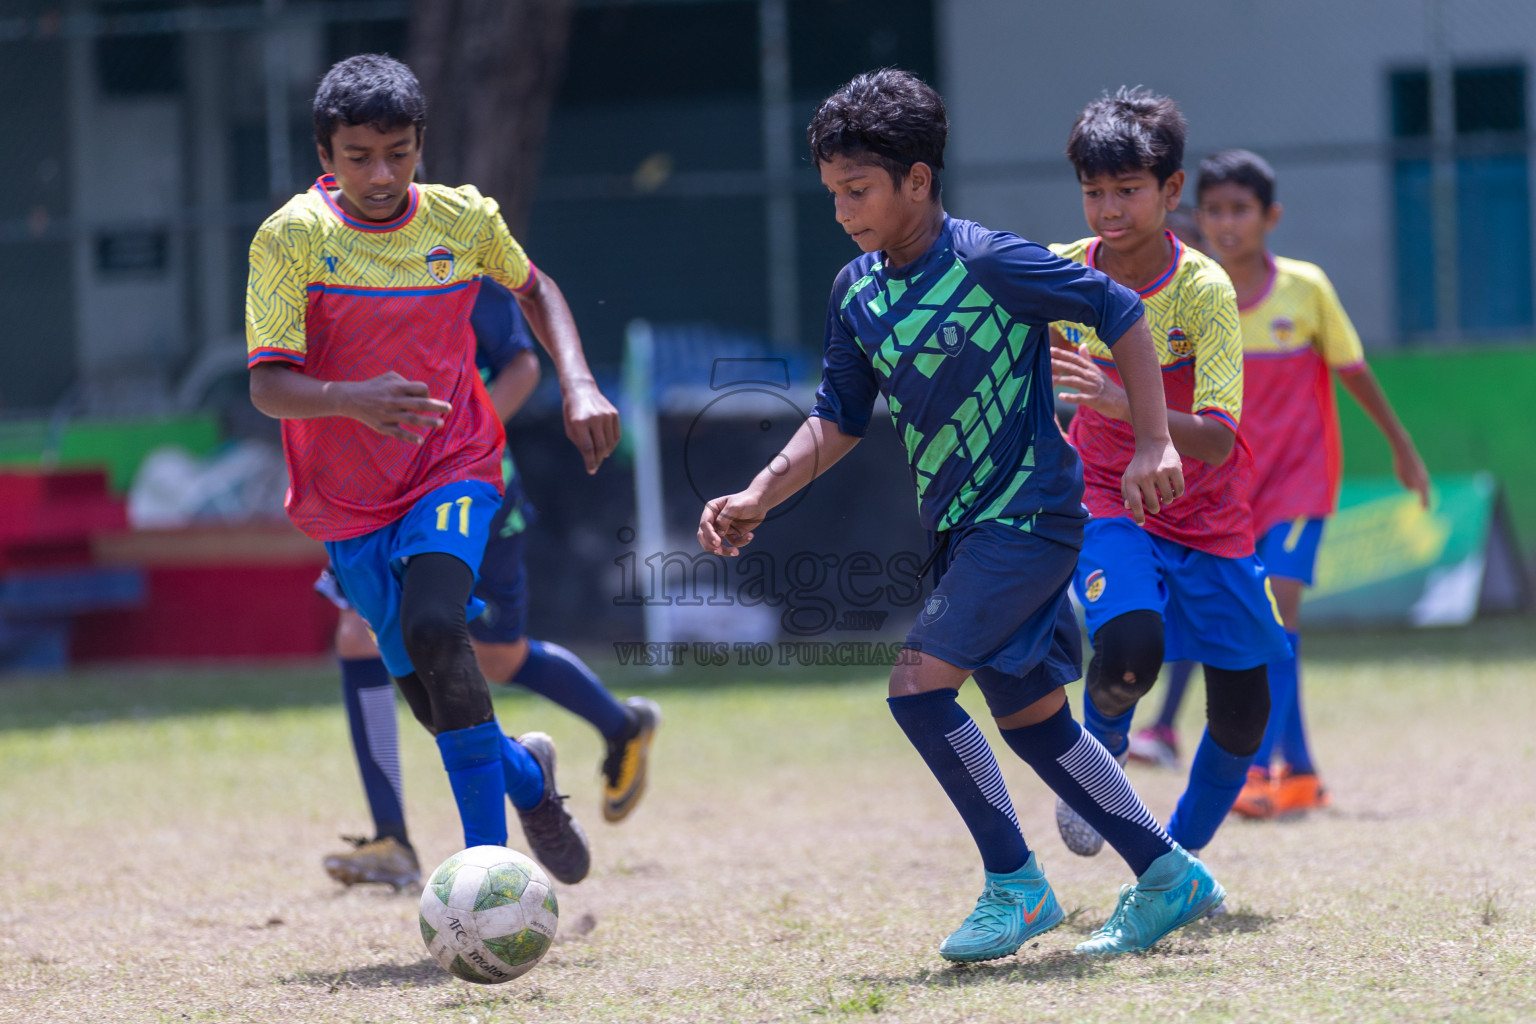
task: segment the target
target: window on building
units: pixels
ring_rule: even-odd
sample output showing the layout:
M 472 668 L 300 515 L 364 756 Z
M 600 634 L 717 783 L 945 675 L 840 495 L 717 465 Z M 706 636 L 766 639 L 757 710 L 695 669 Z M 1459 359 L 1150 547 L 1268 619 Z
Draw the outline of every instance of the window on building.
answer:
M 1437 199 L 1433 80 L 1426 69 L 1405 69 L 1389 76 L 1392 130 L 1397 152 L 1393 168 L 1394 202 L 1397 231 L 1397 271 L 1399 326 L 1408 336 L 1455 331 L 1475 336 L 1527 332 L 1533 325 L 1531 225 L 1525 67 L 1516 65 L 1457 67 L 1451 76 L 1453 123 L 1448 168 L 1453 186 Z M 1437 288 L 1438 221 L 1454 222 L 1455 310 L 1441 308 L 1446 289 Z M 1437 201 L 1451 204 L 1437 216 Z

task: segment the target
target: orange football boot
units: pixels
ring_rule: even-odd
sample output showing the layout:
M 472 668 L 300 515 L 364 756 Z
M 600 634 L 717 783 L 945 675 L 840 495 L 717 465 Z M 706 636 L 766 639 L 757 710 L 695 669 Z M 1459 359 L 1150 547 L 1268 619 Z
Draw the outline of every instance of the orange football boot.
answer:
M 1328 807 L 1331 803 L 1331 796 L 1316 773 L 1294 773 L 1285 765 L 1273 783 L 1274 814 L 1290 814 Z
M 1262 820 L 1274 817 L 1276 813 L 1276 803 L 1273 783 L 1268 773 L 1261 767 L 1253 766 L 1248 769 L 1247 779 L 1232 808 L 1232 813 L 1251 819 Z

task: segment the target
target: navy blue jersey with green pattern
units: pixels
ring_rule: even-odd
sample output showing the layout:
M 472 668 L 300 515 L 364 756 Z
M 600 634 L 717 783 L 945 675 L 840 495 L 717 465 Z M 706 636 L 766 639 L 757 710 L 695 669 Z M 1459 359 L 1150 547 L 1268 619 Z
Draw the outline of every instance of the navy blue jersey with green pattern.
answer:
M 470 322 L 476 338 L 476 364 L 483 380 L 487 385 L 520 354 L 534 350 L 535 340 L 512 292 L 485 276 L 481 281 L 481 288 L 470 314 Z M 503 448 L 503 515 L 499 515 L 495 525 L 503 537 L 521 532 L 534 515 L 533 507 L 526 499 L 509 445 Z
M 843 434 L 864 436 L 877 394 L 885 396 L 916 485 L 921 524 L 934 533 L 985 520 L 1002 521 L 1052 540 L 1080 548 L 1084 518 L 1082 466 L 1055 423 L 1047 325 L 1061 318 L 1094 325 L 1101 338 L 1116 340 L 1144 313 L 1138 296 L 1099 272 L 1010 233 L 991 231 L 969 221 L 947 218 L 937 239 L 923 255 L 899 269 L 886 266 L 883 253 L 866 253 L 846 266 L 833 286 L 827 322 L 823 375 L 813 414 L 835 423 Z

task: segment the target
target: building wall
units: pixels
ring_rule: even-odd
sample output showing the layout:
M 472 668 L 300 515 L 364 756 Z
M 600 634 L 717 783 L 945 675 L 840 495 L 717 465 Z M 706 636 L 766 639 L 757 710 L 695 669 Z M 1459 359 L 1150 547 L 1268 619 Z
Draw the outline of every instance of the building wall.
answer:
M 1292 0 L 1280 5 L 1240 0 L 1183 0 L 1173 5 L 1111 0 L 1090 4 L 1029 4 L 1003 0 L 944 0 L 940 9 L 940 74 L 951 113 L 951 211 L 1048 242 L 1085 234 L 1073 172 L 1062 154 L 1074 115 L 1091 99 L 1120 85 L 1144 85 L 1177 98 L 1191 125 L 1185 166 L 1192 171 L 1203 153 L 1239 145 L 1265 154 L 1275 166 L 1285 216 L 1272 242 L 1277 251 L 1325 266 L 1368 344 L 1381 345 L 1397 338 L 1388 74 L 1394 68 L 1426 64 L 1434 0 Z M 1505 0 L 1447 0 L 1441 5 L 1448 49 L 1455 63 L 1510 62 L 1536 66 L 1536 4 Z

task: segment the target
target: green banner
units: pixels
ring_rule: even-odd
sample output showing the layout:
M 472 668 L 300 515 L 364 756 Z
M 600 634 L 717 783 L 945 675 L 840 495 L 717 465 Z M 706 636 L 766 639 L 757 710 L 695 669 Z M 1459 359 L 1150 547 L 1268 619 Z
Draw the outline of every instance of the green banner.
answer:
M 1481 473 L 1468 476 L 1436 478 L 1430 508 L 1423 508 L 1416 495 L 1405 491 L 1393 480 L 1347 480 L 1344 485 L 1337 514 L 1328 522 L 1318 554 L 1315 578 L 1302 607 L 1302 621 L 1309 626 L 1333 627 L 1366 623 L 1397 623 L 1421 626 L 1460 625 L 1470 621 L 1492 601 L 1504 608 L 1524 606 L 1525 578 L 1502 508 L 1497 483 L 1491 474 Z M 1500 593 L 1490 594 L 1490 577 L 1501 582 Z M 1490 572 L 1490 557 L 1499 563 Z

